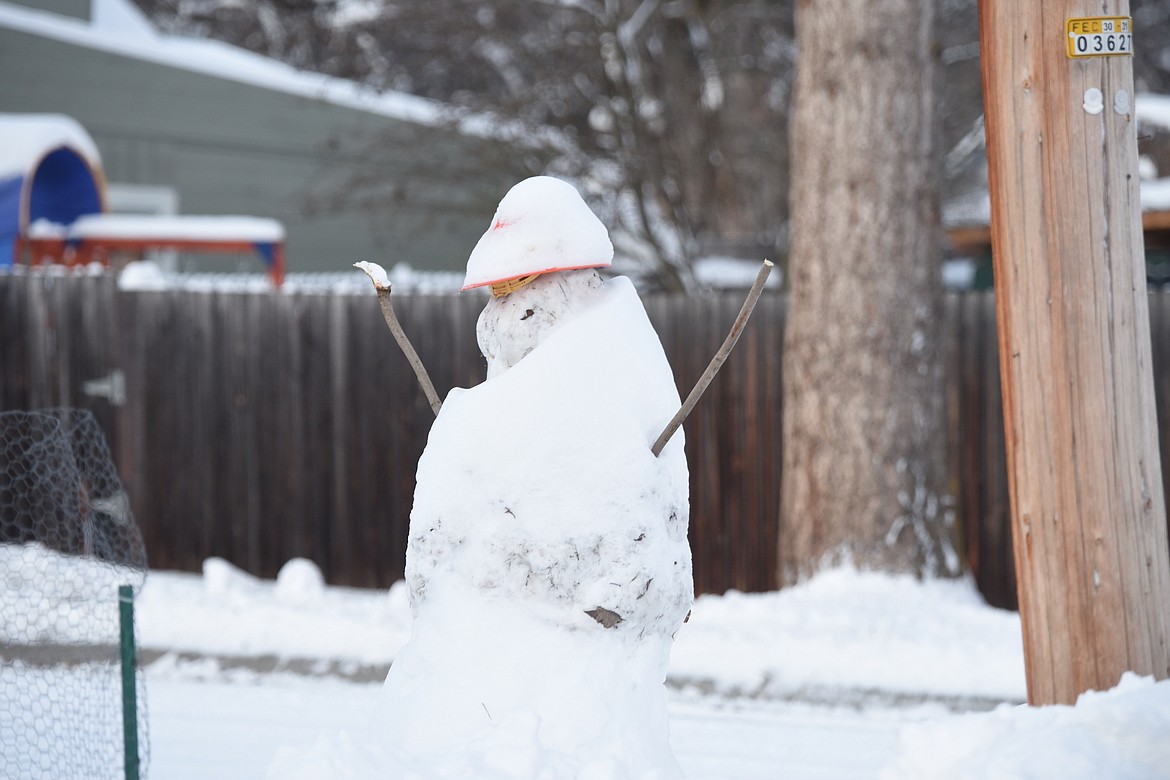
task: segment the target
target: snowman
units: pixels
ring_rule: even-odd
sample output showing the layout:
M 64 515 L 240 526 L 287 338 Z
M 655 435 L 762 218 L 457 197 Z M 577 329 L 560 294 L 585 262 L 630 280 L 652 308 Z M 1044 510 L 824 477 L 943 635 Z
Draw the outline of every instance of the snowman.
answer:
M 406 575 L 414 621 L 411 639 L 395 659 L 382 692 L 369 739 L 406 767 L 425 767 L 434 777 L 659 780 L 682 776 L 669 744 L 664 681 L 672 639 L 688 614 L 693 594 L 688 525 L 688 478 L 681 431 L 656 458 L 650 446 L 680 404 L 670 367 L 632 284 L 623 277 L 603 280 L 597 270 L 610 266 L 614 252 L 605 228 L 571 185 L 551 177 L 532 177 L 508 191 L 469 259 L 464 289 L 488 287 L 492 293 L 477 323 L 477 339 L 487 363 L 487 381 L 473 388 L 452 390 L 442 405 L 419 463 L 407 552 Z

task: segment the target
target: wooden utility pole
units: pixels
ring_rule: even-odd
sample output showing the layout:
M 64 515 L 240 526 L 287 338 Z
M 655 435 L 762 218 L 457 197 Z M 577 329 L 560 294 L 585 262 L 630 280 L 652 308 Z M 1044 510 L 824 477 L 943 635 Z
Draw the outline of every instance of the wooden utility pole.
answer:
M 979 0 L 997 314 L 1014 538 L 1029 698 L 1032 704 L 1071 703 L 1083 690 L 1111 688 L 1127 669 L 1161 679 L 1170 676 L 1170 559 L 1156 426 L 1133 105 L 1132 46 L 1142 46 L 1141 30 L 1133 31 L 1128 0 Z

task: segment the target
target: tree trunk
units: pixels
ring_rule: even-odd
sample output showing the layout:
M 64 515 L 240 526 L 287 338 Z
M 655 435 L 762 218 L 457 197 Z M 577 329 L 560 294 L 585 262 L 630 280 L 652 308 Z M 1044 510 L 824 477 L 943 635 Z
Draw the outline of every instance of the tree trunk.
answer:
M 779 585 L 791 584 L 827 565 L 850 561 L 861 568 L 931 575 L 957 574 L 961 567 L 952 543 L 953 510 L 947 496 L 942 371 L 938 328 L 941 306 L 933 42 L 934 2 L 920 0 L 800 0 L 795 14 L 799 54 L 792 120 L 789 277 L 790 295 L 784 350 L 783 463 L 778 574 Z

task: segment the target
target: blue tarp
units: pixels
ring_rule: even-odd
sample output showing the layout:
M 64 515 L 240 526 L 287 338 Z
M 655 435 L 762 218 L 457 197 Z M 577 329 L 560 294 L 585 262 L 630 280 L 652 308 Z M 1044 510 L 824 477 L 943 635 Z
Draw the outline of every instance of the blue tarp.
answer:
M 102 200 L 98 182 L 91 168 L 78 152 L 68 147 L 58 147 L 43 157 L 32 171 L 0 181 L 0 266 L 10 266 L 14 261 L 14 244 L 22 229 L 41 219 L 66 226 L 81 216 L 102 212 Z M 21 225 L 21 200 L 27 188 L 28 207 L 27 222 Z
M 20 231 L 19 219 L 20 201 L 25 179 L 23 175 L 17 175 L 0 181 L 0 267 L 10 266 L 14 263 L 13 248 Z

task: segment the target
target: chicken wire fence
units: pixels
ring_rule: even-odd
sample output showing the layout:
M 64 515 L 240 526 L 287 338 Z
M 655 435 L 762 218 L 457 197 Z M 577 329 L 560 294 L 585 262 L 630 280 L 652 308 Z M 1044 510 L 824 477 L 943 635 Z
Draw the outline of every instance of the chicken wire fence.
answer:
M 147 569 L 145 548 L 104 437 L 91 412 L 59 409 L 34 412 L 0 412 L 0 647 L 0 778 L 122 778 L 145 769 L 148 747 L 146 710 L 140 670 L 132 671 L 129 681 L 123 680 L 119 588 L 128 585 L 136 594 L 145 580 Z M 138 723 L 124 731 L 124 723 Z

